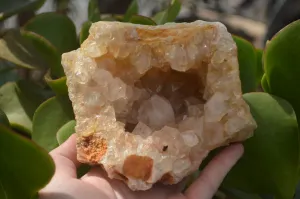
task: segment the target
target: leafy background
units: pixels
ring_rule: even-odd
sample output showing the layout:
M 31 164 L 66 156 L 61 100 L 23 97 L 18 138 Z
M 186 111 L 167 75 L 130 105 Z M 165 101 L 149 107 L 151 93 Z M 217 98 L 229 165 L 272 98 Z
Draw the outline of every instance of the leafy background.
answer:
M 87 38 L 89 29 L 92 23 L 100 20 L 107 21 L 118 21 L 149 25 L 155 25 L 164 24 L 175 20 L 181 8 L 179 0 L 172 0 L 167 7 L 150 18 L 138 15 L 139 6 L 135 0 L 129 6 L 126 12 L 122 15 L 103 16 L 99 10 L 98 1 L 90 0 L 88 8 L 88 20 L 84 22 L 78 35 L 74 23 L 64 14 L 68 11 L 62 5 L 68 1 L 62 1 L 57 7 L 57 12 L 49 12 L 36 15 L 33 13 L 44 4 L 45 0 L 16 0 L 6 1 L 0 0 L 0 22 L 16 14 L 21 14 L 31 17 L 18 28 L 1 30 L 0 45 L 0 174 L 0 198 L 13 199 L 22 198 L 29 199 L 37 196 L 38 191 L 48 183 L 54 172 L 55 166 L 48 152 L 60 145 L 74 132 L 75 121 L 71 104 L 67 94 L 66 78 L 60 62 L 62 53 L 78 48 L 83 41 Z M 297 86 L 300 81 L 300 62 L 297 57 L 300 49 L 300 21 L 295 21 L 287 26 L 268 42 L 264 49 L 257 49 L 248 41 L 240 37 L 233 35 L 238 48 L 238 59 L 240 67 L 240 76 L 245 100 L 249 105 L 258 126 L 253 137 L 244 142 L 245 154 L 229 174 L 216 194 L 215 198 L 230 199 L 259 199 L 268 198 L 285 199 L 300 198 L 297 192 L 297 185 L 300 179 L 299 167 L 300 163 L 298 121 L 300 117 L 300 92 Z M 88 170 L 89 166 L 83 165 L 78 172 L 80 176 Z M 213 157 L 218 149 L 211 152 L 207 160 Z M 196 174 L 191 177 L 191 181 L 195 178 Z

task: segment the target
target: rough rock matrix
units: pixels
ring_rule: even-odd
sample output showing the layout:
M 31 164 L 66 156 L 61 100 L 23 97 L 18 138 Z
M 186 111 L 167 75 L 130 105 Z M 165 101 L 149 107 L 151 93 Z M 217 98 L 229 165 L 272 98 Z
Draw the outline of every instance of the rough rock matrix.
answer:
M 149 26 L 115 22 L 98 22 L 91 25 L 89 38 L 77 50 L 63 54 L 62 62 L 67 78 L 67 83 L 77 122 L 76 129 L 78 136 L 77 144 L 78 160 L 84 163 L 99 164 L 107 171 L 109 177 L 123 180 L 133 190 L 147 190 L 156 182 L 167 184 L 177 183 L 198 168 L 202 161 L 212 149 L 232 142 L 241 141 L 251 137 L 256 126 L 248 106 L 242 97 L 236 46 L 231 36 L 227 31 L 225 26 L 217 22 L 212 23 L 201 21 L 190 23 L 171 23 L 159 26 Z

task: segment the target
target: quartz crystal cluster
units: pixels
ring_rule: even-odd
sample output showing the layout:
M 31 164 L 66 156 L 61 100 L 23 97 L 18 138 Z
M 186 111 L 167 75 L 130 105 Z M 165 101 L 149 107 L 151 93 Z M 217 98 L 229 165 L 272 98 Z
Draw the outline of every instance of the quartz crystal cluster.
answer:
M 90 29 L 90 34 L 79 49 L 63 54 L 62 62 L 67 78 L 68 91 L 76 117 L 77 149 L 79 161 L 94 165 L 102 165 L 109 177 L 122 180 L 133 190 L 148 190 L 154 183 L 175 184 L 196 170 L 210 151 L 216 148 L 233 142 L 242 141 L 250 137 L 256 127 L 248 106 L 242 98 L 241 87 L 237 57 L 237 48 L 231 36 L 223 24 L 216 22 L 195 21 L 191 23 L 172 23 L 156 26 L 150 26 L 116 22 L 98 22 L 93 24 Z

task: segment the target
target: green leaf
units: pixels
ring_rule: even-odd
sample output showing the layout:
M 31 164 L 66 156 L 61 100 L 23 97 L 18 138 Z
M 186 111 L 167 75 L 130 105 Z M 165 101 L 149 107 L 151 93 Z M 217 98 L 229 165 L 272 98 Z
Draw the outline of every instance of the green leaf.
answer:
M 135 24 L 150 25 L 156 25 L 155 21 L 154 21 L 150 18 L 144 16 L 138 15 L 134 15 L 130 18 L 129 22 Z
M 89 30 L 92 24 L 93 23 L 89 21 L 85 21 L 87 22 L 83 23 L 80 34 L 80 44 L 81 44 L 88 38 L 89 34 Z
M 0 88 L 0 107 L 7 116 L 9 120 L 12 127 L 17 129 L 21 131 L 25 131 L 30 136 L 32 129 L 32 120 L 34 113 L 36 109 L 39 105 L 44 100 L 42 96 L 38 94 L 38 91 L 42 89 L 33 83 L 24 80 L 16 82 L 11 82 L 7 83 Z
M 16 81 L 20 79 L 20 77 L 17 72 L 19 72 L 16 70 L 17 68 L 18 67 L 10 62 L 3 60 L 0 59 L 0 86 L 1 86 L 6 83 L 10 81 Z
M 114 14 L 111 16 L 115 19 L 113 20 L 116 21 L 122 22 L 124 17 L 124 15 Z M 110 20 L 109 19 L 109 21 L 110 21 Z
M 46 101 L 39 106 L 34 115 L 33 122 L 33 128 L 32 139 L 38 144 L 48 151 L 50 151 L 58 146 L 58 143 L 56 137 L 57 131 L 66 123 L 74 119 L 74 116 L 70 100 L 67 96 L 58 96 L 51 98 Z
M 300 60 L 298 57 L 300 49 L 300 39 L 299 35 L 300 29 L 300 20 L 297 20 L 284 28 L 273 37 L 271 41 L 268 42 L 265 50 L 264 59 L 264 65 L 266 78 L 269 86 L 269 92 L 286 100 L 289 101 L 294 108 L 299 121 L 300 117 L 300 91 L 298 86 L 300 83 Z
M 22 36 L 27 40 L 31 42 L 31 43 L 39 53 L 40 54 L 40 58 L 43 60 L 43 64 L 47 65 L 47 68 L 51 68 L 51 74 L 54 76 L 59 77 L 64 76 L 64 72 L 63 68 L 61 64 L 61 56 L 53 45 L 47 40 L 41 36 L 33 32 L 26 31 L 22 31 Z M 37 57 L 33 57 L 34 60 Z
M 35 194 L 30 198 L 33 199 L 39 199 L 39 194 L 37 193 Z
M 25 30 L 34 32 L 42 36 L 54 45 L 57 49 L 59 53 L 67 52 L 78 48 L 78 44 L 75 25 L 67 16 L 61 14 L 55 13 L 44 13 L 38 15 L 32 19 L 28 21 L 26 25 L 22 28 Z
M 68 122 L 61 127 L 57 132 L 57 140 L 60 145 L 66 141 L 74 132 L 75 134 L 75 127 L 76 123 L 75 120 L 72 120 Z
M 45 76 L 45 78 L 44 76 L 46 82 L 53 91 L 58 95 L 67 95 L 68 93 L 68 89 L 66 83 L 66 77 L 61 77 L 57 79 L 52 79 L 50 75 L 50 71 L 48 71 Z
M 94 22 L 100 21 L 101 17 L 100 18 L 100 13 L 99 9 L 98 0 L 90 0 L 88 6 L 88 19 L 89 21 Z
M 130 19 L 131 21 L 132 16 L 138 14 L 138 4 L 137 0 L 132 0 L 132 1 L 127 10 L 124 16 L 123 21 L 125 22 L 129 22 Z
M 261 81 L 261 83 L 262 87 L 265 92 L 270 93 L 270 90 L 269 85 L 267 81 L 266 76 L 264 73 Z
M 241 84 L 243 93 L 246 93 L 255 91 L 257 87 L 257 80 L 256 73 L 257 75 L 256 64 L 257 66 L 256 57 L 256 53 L 255 49 L 251 43 L 246 40 L 236 36 L 233 36 L 233 38 L 236 43 L 238 50 L 238 57 L 240 73 Z
M 164 24 L 168 22 L 172 22 L 175 21 L 176 18 L 179 13 L 181 8 L 181 4 L 179 0 L 172 0 L 172 1 L 169 7 L 164 11 L 162 11 L 156 14 L 153 18 L 154 21 L 158 24 Z
M 0 58 L 1 58 L 22 67 L 33 69 L 44 68 L 48 68 L 53 65 L 57 64 L 57 55 L 55 51 L 49 42 L 48 42 L 43 38 L 35 34 L 26 31 L 8 30 L 5 34 L 0 40 Z
M 0 3 L 0 21 L 2 21 L 7 18 L 15 14 L 26 11 L 32 10 L 36 10 L 38 9 L 44 4 L 45 0 L 1 0 Z
M 29 199 L 48 183 L 53 175 L 55 170 L 55 166 L 53 161 L 46 151 L 45 151 L 29 140 L 19 135 L 5 127 L 0 125 L 0 193 L 0 197 L 6 199 L 16 199 L 20 198 Z
M 80 178 L 86 174 L 91 168 L 91 166 L 86 164 L 81 164 L 77 170 L 77 178 Z
M 113 15 L 109 15 L 109 16 L 106 15 L 101 17 L 101 21 L 117 21 L 117 20 Z
M 276 195 L 278 199 L 292 199 L 297 185 L 299 165 L 299 137 L 297 120 L 292 107 L 288 102 L 278 97 L 270 95 L 262 92 L 244 94 L 244 98 L 249 105 L 253 116 L 258 124 L 258 128 L 254 131 L 254 136 L 244 142 L 245 152 L 243 156 L 240 160 L 228 174 L 224 182 L 225 187 L 239 189 L 250 193 L 263 194 L 269 194 Z
M 225 198 L 232 199 L 262 199 L 259 195 L 255 194 L 251 194 L 245 193 L 239 190 L 233 189 L 225 189 L 227 190 L 223 190 L 221 191 L 225 193 L 227 197 Z
M 0 125 L 9 126 L 10 126 L 9 121 L 5 113 L 0 109 Z
M 264 74 L 263 65 L 263 50 L 259 49 L 256 49 L 256 62 L 257 60 L 256 78 L 257 80 L 256 85 L 257 83 L 256 87 L 258 87 L 261 83 L 262 78 Z

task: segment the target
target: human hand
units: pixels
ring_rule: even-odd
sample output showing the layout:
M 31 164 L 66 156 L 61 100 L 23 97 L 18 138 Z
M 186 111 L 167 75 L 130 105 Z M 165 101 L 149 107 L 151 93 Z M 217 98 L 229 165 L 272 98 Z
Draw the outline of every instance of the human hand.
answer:
M 56 167 L 56 171 L 50 183 L 43 189 L 39 192 L 40 199 L 142 199 L 211 199 L 217 190 L 227 173 L 243 154 L 243 148 L 242 144 L 235 144 L 228 147 L 219 153 L 205 168 L 200 175 L 184 193 L 181 193 L 181 189 L 180 184 L 168 186 L 166 185 L 155 185 L 150 190 L 144 191 L 132 191 L 121 181 L 109 179 L 104 171 L 99 167 L 92 168 L 89 172 L 79 179 L 77 177 L 76 168 L 81 164 L 77 161 L 76 154 L 76 135 L 74 134 L 63 144 L 49 153 L 54 160 Z

